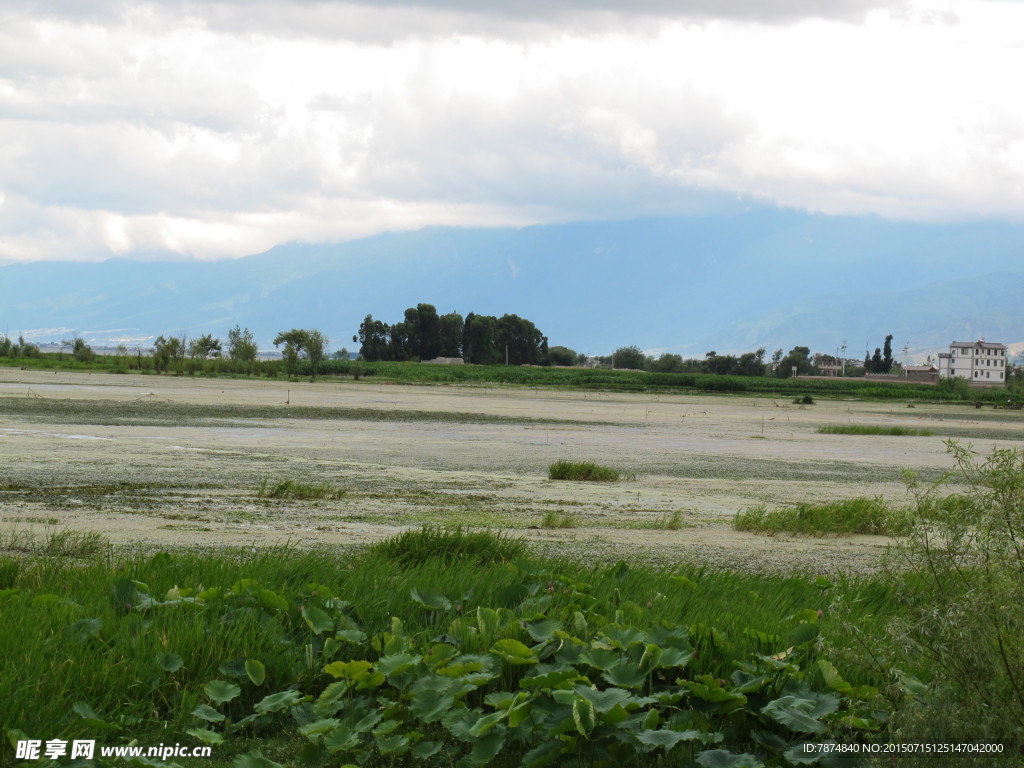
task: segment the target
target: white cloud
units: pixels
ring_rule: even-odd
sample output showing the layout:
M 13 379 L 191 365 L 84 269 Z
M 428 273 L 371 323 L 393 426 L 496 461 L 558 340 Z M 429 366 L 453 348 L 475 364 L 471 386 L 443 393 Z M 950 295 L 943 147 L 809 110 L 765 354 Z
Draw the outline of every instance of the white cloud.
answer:
M 1016 98 L 1015 73 L 1024 70 L 1024 6 L 978 0 L 933 6 L 850 1 L 828 5 L 833 18 L 820 18 L 815 1 L 642 3 L 612 24 L 612 3 L 528 3 L 481 15 L 459 0 L 400 5 L 316 2 L 168 3 L 77 4 L 77 17 L 66 14 L 62 4 L 13 6 L 0 15 L 0 259 L 85 258 L 166 251 L 208 258 L 246 255 L 290 239 L 337 239 L 433 224 L 492 225 L 677 214 L 704 210 L 734 197 L 831 213 L 870 213 L 902 218 L 1020 217 L 1024 208 L 1024 102 Z

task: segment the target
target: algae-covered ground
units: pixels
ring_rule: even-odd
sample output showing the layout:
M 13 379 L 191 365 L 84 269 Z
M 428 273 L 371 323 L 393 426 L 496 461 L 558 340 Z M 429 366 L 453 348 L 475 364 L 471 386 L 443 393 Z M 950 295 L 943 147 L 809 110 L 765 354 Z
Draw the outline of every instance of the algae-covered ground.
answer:
M 935 481 L 952 466 L 943 441 L 954 436 L 983 451 L 1024 438 L 1023 414 L 955 405 L 827 401 L 801 406 L 779 399 L 724 396 L 679 396 L 550 391 L 523 388 L 382 385 L 343 379 L 293 382 L 0 370 L 0 548 L 17 540 L 16 532 L 61 529 L 98 531 L 115 543 L 140 543 L 155 547 L 265 546 L 273 543 L 359 545 L 424 522 L 505 528 L 531 539 L 544 551 L 594 559 L 629 559 L 663 564 L 683 560 L 748 569 L 872 570 L 890 542 L 883 537 L 822 538 L 766 537 L 732 531 L 732 514 L 746 506 L 822 502 L 858 496 L 878 496 L 897 504 L 908 501 L 902 471 L 911 468 L 925 481 Z M 549 481 L 547 467 L 558 459 L 591 461 L 618 469 L 636 479 L 610 483 Z M 345 490 L 338 499 L 276 499 L 259 495 L 259 485 L 285 480 Z M 842 424 L 901 426 L 932 431 L 934 436 L 819 435 L 819 426 Z M 543 528 L 549 511 L 572 527 Z

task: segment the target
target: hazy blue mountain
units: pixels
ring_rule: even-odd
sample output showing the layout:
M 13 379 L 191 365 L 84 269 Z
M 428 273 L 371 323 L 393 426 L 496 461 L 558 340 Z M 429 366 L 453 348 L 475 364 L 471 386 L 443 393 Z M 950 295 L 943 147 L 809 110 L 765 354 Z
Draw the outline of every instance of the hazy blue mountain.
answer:
M 865 343 L 873 350 L 889 332 L 915 350 L 942 347 L 955 338 L 1024 341 L 1024 227 L 992 222 L 946 225 L 896 223 L 874 218 L 831 217 L 757 209 L 739 216 L 580 223 L 512 229 L 433 228 L 328 245 L 286 244 L 244 259 L 214 262 L 109 260 L 101 263 L 41 263 L 0 266 L 0 331 L 71 328 L 90 338 L 209 332 L 223 337 L 234 324 L 250 327 L 264 348 L 278 331 L 294 327 L 318 327 L 332 338 L 332 348 L 355 348 L 350 339 L 367 312 L 387 322 L 398 321 L 406 307 L 427 301 L 441 312 L 515 313 L 533 320 L 554 343 L 597 355 L 630 344 L 694 355 L 805 344 L 819 351 L 833 351 L 846 339 L 850 356 L 860 356 Z

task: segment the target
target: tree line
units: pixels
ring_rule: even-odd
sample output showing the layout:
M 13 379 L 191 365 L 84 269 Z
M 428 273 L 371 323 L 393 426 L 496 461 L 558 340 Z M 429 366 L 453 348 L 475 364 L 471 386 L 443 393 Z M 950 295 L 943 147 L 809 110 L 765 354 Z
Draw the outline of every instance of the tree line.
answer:
M 872 355 L 866 353 L 862 366 L 853 360 L 812 353 L 808 346 L 796 346 L 786 352 L 778 348 L 768 361 L 765 348 L 736 355 L 708 351 L 703 358 L 684 358 L 678 354 L 647 355 L 637 346 L 621 347 L 609 356 L 590 357 L 563 346 L 549 346 L 547 337 L 530 321 L 512 313 L 499 317 L 470 313 L 464 317 L 456 311 L 440 316 L 432 304 L 421 303 L 405 310 L 403 320 L 389 325 L 367 314 L 352 339 L 359 344 L 358 357 L 364 362 L 429 360 L 440 357 L 459 358 L 474 364 L 579 366 L 639 370 L 656 373 L 680 373 L 787 378 L 793 375 L 819 375 L 839 367 L 846 376 L 858 377 L 870 373 L 892 373 L 900 369 L 892 354 L 892 333 Z M 113 358 L 117 368 L 152 369 L 156 372 L 193 373 L 204 371 L 276 375 L 280 367 L 290 378 L 299 375 L 300 366 L 315 379 L 328 353 L 329 339 L 317 329 L 293 329 L 279 332 L 272 343 L 281 349 L 281 360 L 258 360 L 259 351 L 252 332 L 237 325 L 227 332 L 226 342 L 208 333 L 191 339 L 186 335 L 157 337 L 145 357 L 141 345 L 132 352 L 120 344 Z M 0 334 L 0 358 L 41 358 L 40 348 L 20 337 L 15 341 Z M 91 364 L 97 355 L 85 340 L 77 336 L 61 341 L 61 356 L 67 347 L 74 361 Z M 336 360 L 348 361 L 351 356 L 344 347 L 332 354 Z
M 514 314 L 506 314 L 500 317 L 470 313 L 464 317 L 456 311 L 440 316 L 432 304 L 421 303 L 405 310 L 403 320 L 390 324 L 377 320 L 367 313 L 352 341 L 360 345 L 359 354 L 366 362 L 387 361 L 430 360 L 441 357 L 464 359 L 467 363 L 480 364 L 540 365 L 549 364 L 548 339 L 531 321 Z

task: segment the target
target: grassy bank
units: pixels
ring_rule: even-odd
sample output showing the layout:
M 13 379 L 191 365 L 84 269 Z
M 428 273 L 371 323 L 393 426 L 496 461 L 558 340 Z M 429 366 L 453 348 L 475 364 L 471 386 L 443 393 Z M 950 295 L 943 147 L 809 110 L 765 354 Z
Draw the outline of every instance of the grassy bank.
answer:
M 674 374 L 624 370 L 492 365 L 484 366 L 471 365 L 459 366 L 429 365 L 413 362 L 374 362 L 327 360 L 319 365 L 319 375 L 325 377 L 363 378 L 379 381 L 414 384 L 494 385 L 619 392 L 691 392 L 728 393 L 786 397 L 854 397 L 866 400 L 916 400 L 946 402 L 974 402 L 1005 406 L 1007 399 L 1007 388 L 975 389 L 962 382 L 938 386 L 919 384 L 882 382 L 863 379 L 793 379 L 768 376 L 722 376 L 706 374 Z M 98 371 L 117 373 L 156 374 L 151 357 L 97 356 L 93 363 L 81 363 L 67 355 L 45 354 L 39 357 L 0 360 L 0 364 L 44 370 Z M 185 359 L 163 375 L 250 377 L 284 378 L 285 372 L 280 360 L 267 360 L 239 363 L 226 359 L 193 360 Z M 300 361 L 300 377 L 309 377 L 311 372 L 307 361 Z

